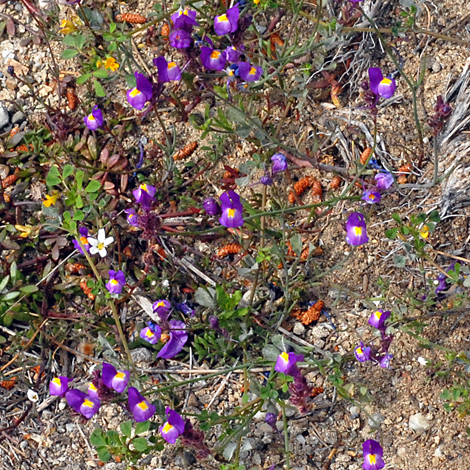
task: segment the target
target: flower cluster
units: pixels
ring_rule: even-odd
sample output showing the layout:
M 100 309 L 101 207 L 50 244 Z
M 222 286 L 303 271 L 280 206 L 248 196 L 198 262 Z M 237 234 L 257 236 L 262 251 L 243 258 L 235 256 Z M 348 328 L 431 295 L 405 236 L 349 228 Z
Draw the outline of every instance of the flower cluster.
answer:
M 374 363 L 379 365 L 383 368 L 390 368 L 390 362 L 393 356 L 389 352 L 389 347 L 393 340 L 393 335 L 387 334 L 386 331 L 387 328 L 386 323 L 392 312 L 379 309 L 372 313 L 368 321 L 369 324 L 380 332 L 381 341 L 380 342 L 380 350 L 370 347 L 366 347 L 362 341 L 358 346 L 357 345 L 354 351 L 356 359 L 360 362 L 372 361 Z
M 293 377 L 294 381 L 289 385 L 290 401 L 298 408 L 301 413 L 305 413 L 309 410 L 310 406 L 308 402 L 313 388 L 309 386 L 304 376 L 302 375 L 297 367 L 297 362 L 301 362 L 304 361 L 304 355 L 298 355 L 292 352 L 288 353 L 283 351 L 278 357 L 275 366 L 276 371 Z
M 65 397 L 69 405 L 78 413 L 89 419 L 97 413 L 101 406 L 101 399 L 111 398 L 109 391 L 120 393 L 124 392 L 130 380 L 130 372 L 125 370 L 117 370 L 112 364 L 104 363 L 101 372 L 101 376 L 97 375 L 94 381 L 88 385 L 87 393 L 77 389 L 67 389 L 71 380 L 64 376 L 59 376 L 52 379 L 49 385 L 50 395 Z M 148 421 L 156 412 L 156 406 L 151 403 L 134 387 L 128 387 L 128 407 L 137 422 Z M 185 423 L 182 417 L 175 411 L 167 407 L 166 412 L 167 420 L 159 429 L 161 435 L 167 442 L 174 444 L 176 440 L 185 430 Z
M 168 320 L 172 312 L 171 303 L 167 300 L 157 300 L 153 305 L 153 310 L 159 317 L 161 322 L 161 326 L 148 322 L 146 327 L 140 331 L 140 338 L 151 344 L 157 344 L 162 338 L 162 330 L 168 332 L 169 339 L 156 356 L 163 359 L 169 359 L 174 357 L 182 350 L 188 339 L 188 333 L 184 322 L 176 320 Z

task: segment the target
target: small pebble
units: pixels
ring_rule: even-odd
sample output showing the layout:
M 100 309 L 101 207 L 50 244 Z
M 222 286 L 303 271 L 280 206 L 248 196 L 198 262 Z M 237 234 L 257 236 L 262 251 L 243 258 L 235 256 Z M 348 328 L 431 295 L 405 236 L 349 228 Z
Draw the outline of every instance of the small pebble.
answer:
M 425 431 L 429 429 L 431 425 L 429 421 L 420 413 L 418 413 L 409 417 L 409 425 L 410 429 L 411 429 L 418 432 L 421 431 Z

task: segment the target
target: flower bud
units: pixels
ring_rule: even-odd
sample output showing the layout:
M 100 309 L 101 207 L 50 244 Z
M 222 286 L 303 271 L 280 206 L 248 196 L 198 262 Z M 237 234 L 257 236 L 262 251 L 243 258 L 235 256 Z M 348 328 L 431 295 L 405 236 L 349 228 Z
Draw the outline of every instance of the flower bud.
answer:
M 203 203 L 203 207 L 207 214 L 213 216 L 219 214 L 221 211 L 219 206 L 217 202 L 214 198 L 210 197 L 211 198 L 206 198 Z

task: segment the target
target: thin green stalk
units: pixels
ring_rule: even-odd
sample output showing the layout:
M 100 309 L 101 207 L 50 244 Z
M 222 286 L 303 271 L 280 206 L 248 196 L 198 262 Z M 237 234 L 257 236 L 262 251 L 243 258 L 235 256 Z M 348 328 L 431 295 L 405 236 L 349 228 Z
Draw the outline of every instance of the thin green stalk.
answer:
M 285 469 L 288 470 L 290 469 L 290 460 L 289 439 L 286 409 L 285 406 L 282 406 L 283 422 L 283 429 L 284 437 L 285 457 L 286 461 L 285 465 Z

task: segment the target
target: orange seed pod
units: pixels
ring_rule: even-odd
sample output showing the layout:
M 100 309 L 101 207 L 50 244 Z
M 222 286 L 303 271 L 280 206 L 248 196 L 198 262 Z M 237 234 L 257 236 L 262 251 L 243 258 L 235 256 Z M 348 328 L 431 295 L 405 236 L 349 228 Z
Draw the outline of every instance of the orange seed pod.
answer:
M 122 13 L 124 14 L 119 14 L 115 16 L 116 21 L 121 22 L 127 22 L 131 24 L 143 24 L 147 22 L 147 19 L 143 16 L 138 14 L 132 13 Z
M 335 190 L 339 188 L 341 184 L 342 179 L 338 176 L 335 176 L 331 182 L 330 185 L 331 189 Z
M 173 160 L 176 161 L 184 159 L 190 157 L 194 152 L 198 146 L 198 142 L 195 141 L 187 145 L 182 149 L 177 152 L 173 155 Z
M 360 161 L 362 165 L 365 165 L 371 154 L 372 150 L 372 148 L 366 148 L 362 153 L 360 157 Z
M 242 249 L 241 245 L 240 245 L 236 243 L 232 243 L 224 246 L 220 248 L 218 252 L 218 256 L 219 258 L 223 258 L 229 255 L 230 254 L 236 254 Z

